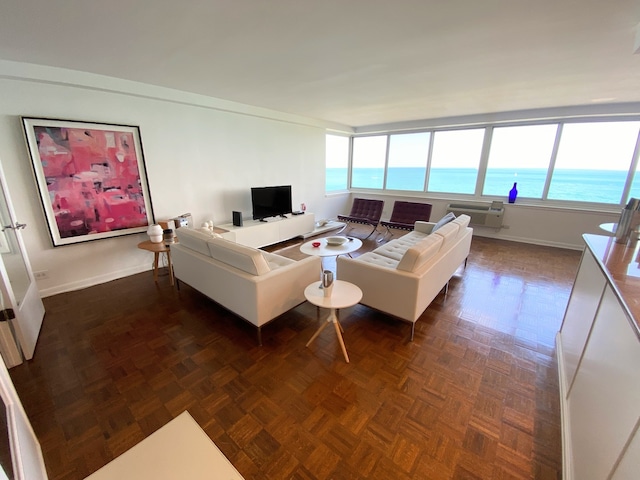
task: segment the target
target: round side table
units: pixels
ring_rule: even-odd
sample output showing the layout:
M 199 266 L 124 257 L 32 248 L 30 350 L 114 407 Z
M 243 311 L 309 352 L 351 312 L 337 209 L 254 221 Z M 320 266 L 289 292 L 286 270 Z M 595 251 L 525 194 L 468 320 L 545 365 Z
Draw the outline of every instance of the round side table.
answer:
M 144 250 L 150 251 L 154 253 L 154 279 L 156 283 L 158 281 L 159 257 L 161 253 L 165 253 L 167 258 L 167 263 L 170 279 L 170 283 L 173 287 L 174 283 L 174 278 L 170 252 L 170 244 L 165 244 L 164 242 L 156 243 L 147 240 L 138 244 L 137 247 Z
M 356 305 L 362 298 L 363 293 L 359 287 L 351 283 L 335 279 L 330 297 L 324 297 L 324 291 L 321 287 L 321 282 L 315 282 L 306 287 L 304 294 L 306 299 L 312 304 L 318 307 L 327 308 L 331 311 L 325 322 L 323 322 L 311 338 L 306 345 L 308 347 L 329 323 L 333 323 L 345 360 L 349 364 L 349 359 L 342 335 L 342 329 L 337 317 L 337 310 L 341 308 L 347 308 Z

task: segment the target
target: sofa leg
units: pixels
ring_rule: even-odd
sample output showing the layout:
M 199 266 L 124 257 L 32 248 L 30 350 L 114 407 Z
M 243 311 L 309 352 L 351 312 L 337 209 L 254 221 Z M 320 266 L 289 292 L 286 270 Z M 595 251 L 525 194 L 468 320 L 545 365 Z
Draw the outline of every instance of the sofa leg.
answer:
M 257 327 L 257 333 L 258 345 L 261 346 L 262 346 L 262 342 L 261 327 Z
M 466 270 L 467 265 L 468 257 L 466 257 L 464 263 L 464 267 Z
M 410 341 L 413 342 L 414 340 L 415 326 L 415 322 L 412 322 L 411 331 Z

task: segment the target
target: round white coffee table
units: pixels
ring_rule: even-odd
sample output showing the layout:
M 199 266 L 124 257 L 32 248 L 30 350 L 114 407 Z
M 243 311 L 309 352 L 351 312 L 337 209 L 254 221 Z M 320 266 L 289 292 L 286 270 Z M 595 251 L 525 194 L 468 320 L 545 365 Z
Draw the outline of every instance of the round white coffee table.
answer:
M 329 315 L 310 339 L 306 345 L 308 347 L 329 323 L 333 323 L 343 354 L 347 363 L 349 363 L 349 359 L 342 335 L 342 328 L 337 317 L 337 310 L 341 308 L 347 308 L 356 305 L 362 298 L 363 293 L 359 287 L 346 281 L 334 280 L 331 294 L 328 298 L 324 296 L 324 290 L 320 288 L 321 282 L 315 282 L 306 287 L 304 294 L 306 299 L 312 304 L 318 307 L 331 309 Z
M 321 238 L 309 241 L 300 246 L 300 251 L 305 254 L 309 255 L 322 257 L 333 256 L 337 256 L 345 254 L 349 254 L 357 250 L 362 246 L 362 242 L 360 239 L 351 237 L 345 237 L 349 240 L 341 245 L 328 245 L 326 238 Z M 317 248 L 312 245 L 317 242 L 321 244 Z

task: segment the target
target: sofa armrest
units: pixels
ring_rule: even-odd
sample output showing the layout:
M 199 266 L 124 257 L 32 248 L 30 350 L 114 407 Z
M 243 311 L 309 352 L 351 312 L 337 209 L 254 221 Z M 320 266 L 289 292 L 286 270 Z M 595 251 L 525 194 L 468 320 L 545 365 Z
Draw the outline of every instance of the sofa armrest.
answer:
M 414 226 L 414 230 L 418 232 L 426 234 L 430 234 L 432 232 L 433 228 L 436 224 L 435 222 L 420 221 L 416 221 Z
M 365 262 L 345 256 L 339 256 L 337 260 L 337 278 L 353 283 L 359 286 L 363 292 L 363 298 L 360 303 L 394 315 L 409 321 L 414 321 L 419 315 L 416 310 L 416 298 L 418 298 L 421 279 L 416 274 Z

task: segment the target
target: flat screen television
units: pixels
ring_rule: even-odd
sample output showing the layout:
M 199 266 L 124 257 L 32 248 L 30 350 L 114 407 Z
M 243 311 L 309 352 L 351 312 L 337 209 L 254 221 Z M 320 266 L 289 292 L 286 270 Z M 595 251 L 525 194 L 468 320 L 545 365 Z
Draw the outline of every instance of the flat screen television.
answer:
M 292 208 L 291 185 L 283 186 L 251 187 L 251 193 L 253 220 L 262 220 L 269 217 L 280 216 L 284 216 L 292 212 Z

